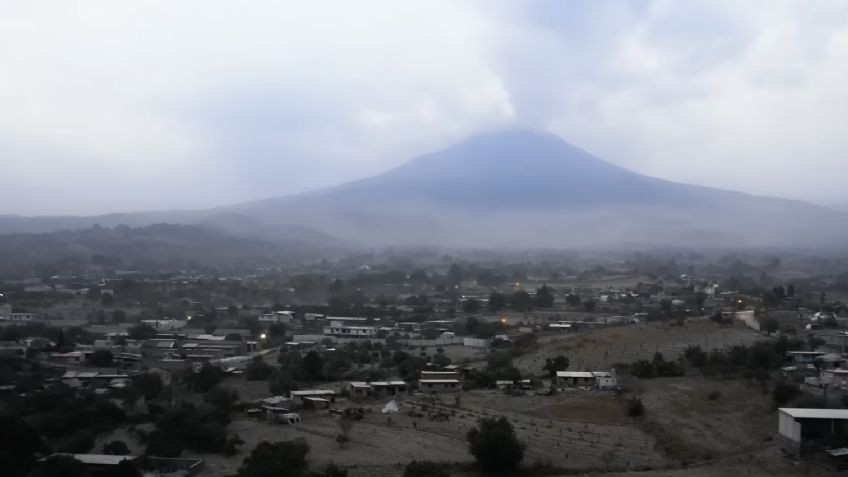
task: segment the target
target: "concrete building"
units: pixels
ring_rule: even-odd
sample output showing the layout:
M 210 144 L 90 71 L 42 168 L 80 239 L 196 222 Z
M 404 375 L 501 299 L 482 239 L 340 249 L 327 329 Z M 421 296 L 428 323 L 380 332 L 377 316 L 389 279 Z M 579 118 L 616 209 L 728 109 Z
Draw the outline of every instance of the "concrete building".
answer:
M 285 310 L 286 311 L 277 311 L 258 315 L 258 323 L 289 323 L 293 320 L 294 312 Z
M 595 383 L 595 378 L 592 372 L 584 371 L 556 371 L 556 385 L 563 387 L 572 387 L 587 386 L 594 387 Z
M 351 398 L 356 399 L 361 399 L 370 398 L 379 399 L 404 395 L 407 391 L 407 383 L 401 380 L 393 380 L 391 381 L 355 382 L 350 382 L 349 389 Z
M 459 392 L 462 388 L 461 382 L 457 379 L 419 379 L 419 390 L 426 393 L 432 393 L 432 394 L 448 392 Z
M 351 324 L 351 322 L 347 320 L 339 320 L 333 319 L 323 330 L 323 335 L 328 336 L 342 338 L 360 338 L 364 339 L 376 337 L 379 329 L 375 326 L 368 326 L 357 324 Z

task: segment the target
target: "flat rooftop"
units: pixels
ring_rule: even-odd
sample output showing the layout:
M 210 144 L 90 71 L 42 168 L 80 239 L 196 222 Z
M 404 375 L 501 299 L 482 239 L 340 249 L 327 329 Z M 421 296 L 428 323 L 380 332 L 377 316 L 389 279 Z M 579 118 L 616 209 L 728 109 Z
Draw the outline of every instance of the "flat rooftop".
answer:
M 822 409 L 800 408 L 779 408 L 779 412 L 784 413 L 796 419 L 841 419 L 848 420 L 848 409 Z

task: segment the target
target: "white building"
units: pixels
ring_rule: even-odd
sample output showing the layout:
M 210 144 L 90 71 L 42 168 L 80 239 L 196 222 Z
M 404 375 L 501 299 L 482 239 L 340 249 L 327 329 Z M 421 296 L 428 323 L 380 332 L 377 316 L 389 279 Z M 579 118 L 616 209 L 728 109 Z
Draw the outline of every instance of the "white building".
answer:
M 419 390 L 423 392 L 430 393 L 455 392 L 461 391 L 461 382 L 457 379 L 419 379 Z
M 367 326 L 358 324 L 363 322 L 352 320 L 345 320 L 331 319 L 329 325 L 323 328 L 323 335 L 344 338 L 373 338 L 377 336 L 379 328 L 375 326 Z
M 294 315 L 294 311 L 283 310 L 285 311 L 277 311 L 269 313 L 261 314 L 258 317 L 258 321 L 261 323 L 290 323 L 293 319 Z
M 21 312 L 12 312 L 11 306 L 7 305 L 0 305 L 0 321 L 13 322 L 31 322 L 39 319 L 39 315 L 37 313 Z
M 613 369 L 611 372 L 597 371 L 556 371 L 556 384 L 560 386 L 579 387 L 590 387 L 603 390 L 614 389 L 618 387 L 617 377 Z

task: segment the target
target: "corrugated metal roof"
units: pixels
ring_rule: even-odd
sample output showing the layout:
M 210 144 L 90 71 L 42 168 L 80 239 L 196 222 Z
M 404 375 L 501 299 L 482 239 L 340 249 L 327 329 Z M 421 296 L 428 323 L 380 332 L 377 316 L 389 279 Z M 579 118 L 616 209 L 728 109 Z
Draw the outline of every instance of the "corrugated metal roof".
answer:
M 844 419 L 848 420 L 848 409 L 821 409 L 799 408 L 779 408 L 779 411 L 784 413 L 794 418 L 811 419 Z
M 592 372 L 568 371 L 557 371 L 557 377 L 567 378 L 571 377 L 580 378 L 593 378 L 594 376 Z

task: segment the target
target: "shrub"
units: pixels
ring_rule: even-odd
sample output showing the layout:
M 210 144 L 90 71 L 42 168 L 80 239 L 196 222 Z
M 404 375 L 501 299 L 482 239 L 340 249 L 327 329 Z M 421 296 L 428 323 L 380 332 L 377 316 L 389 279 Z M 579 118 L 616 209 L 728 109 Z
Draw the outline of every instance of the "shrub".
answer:
M 801 393 L 797 385 L 785 383 L 778 383 L 773 390 L 773 400 L 777 406 L 781 406 L 785 405 Z
M 627 415 L 631 417 L 640 417 L 644 415 L 644 407 L 642 401 L 638 398 L 634 397 L 627 401 Z
M 711 401 L 715 401 L 719 399 L 720 399 L 721 395 L 720 391 L 715 390 L 710 392 L 707 395 L 707 399 Z
M 245 374 L 246 379 L 251 381 L 268 379 L 274 370 L 274 368 L 263 360 L 262 357 L 256 356 L 253 359 L 246 369 Z
M 124 442 L 119 440 L 115 440 L 108 443 L 103 446 L 103 453 L 111 455 L 129 455 L 130 451 L 128 447 Z
M 306 457 L 310 449 L 308 444 L 302 439 L 294 439 L 296 440 L 271 443 L 266 441 L 260 442 L 251 452 L 250 456 L 246 457 L 238 471 L 238 477 L 262 477 L 271 476 L 284 477 L 300 475 L 306 468 Z
M 443 465 L 428 461 L 414 461 L 414 460 L 405 466 L 403 477 L 449 477 L 449 474 Z
M 523 458 L 525 445 L 518 440 L 513 427 L 506 417 L 493 418 L 481 419 L 477 427 L 470 430 L 466 436 L 469 443 L 469 451 L 475 458 L 481 469 L 487 472 L 498 473 L 509 472 L 516 468 L 519 463 Z

